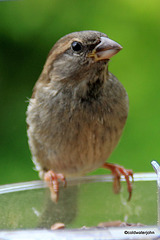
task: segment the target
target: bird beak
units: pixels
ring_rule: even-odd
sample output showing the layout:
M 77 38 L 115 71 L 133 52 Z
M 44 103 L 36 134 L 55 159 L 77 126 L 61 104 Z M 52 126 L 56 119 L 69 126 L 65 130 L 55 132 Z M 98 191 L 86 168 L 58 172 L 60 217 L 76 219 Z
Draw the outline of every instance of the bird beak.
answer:
M 109 59 L 116 54 L 122 49 L 122 46 L 116 42 L 106 37 L 101 37 L 100 39 L 100 43 L 94 48 L 92 52 L 88 54 L 88 57 L 91 57 L 95 59 L 95 61 L 105 60 Z

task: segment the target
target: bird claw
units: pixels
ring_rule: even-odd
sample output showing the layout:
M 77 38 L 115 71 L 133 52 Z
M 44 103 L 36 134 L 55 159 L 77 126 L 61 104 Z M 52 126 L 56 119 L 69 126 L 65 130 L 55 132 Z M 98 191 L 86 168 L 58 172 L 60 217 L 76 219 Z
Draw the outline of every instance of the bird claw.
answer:
M 121 186 L 120 185 L 120 177 L 123 175 L 125 177 L 127 184 L 127 186 L 129 194 L 128 201 L 131 199 L 132 193 L 132 184 L 130 180 L 130 176 L 132 179 L 132 183 L 134 179 L 133 178 L 133 172 L 132 170 L 128 170 L 124 168 L 121 166 L 114 164 L 109 163 L 105 163 L 104 162 L 103 167 L 108 169 L 111 170 L 112 173 L 114 177 L 113 188 L 115 193 L 119 193 L 120 191 Z
M 44 175 L 44 180 L 47 182 L 50 189 L 51 195 L 52 200 L 55 202 L 59 201 L 58 200 L 59 194 L 59 183 L 58 179 L 62 181 L 65 188 L 67 184 L 66 179 L 63 174 L 59 173 L 55 173 L 51 170 L 47 171 Z

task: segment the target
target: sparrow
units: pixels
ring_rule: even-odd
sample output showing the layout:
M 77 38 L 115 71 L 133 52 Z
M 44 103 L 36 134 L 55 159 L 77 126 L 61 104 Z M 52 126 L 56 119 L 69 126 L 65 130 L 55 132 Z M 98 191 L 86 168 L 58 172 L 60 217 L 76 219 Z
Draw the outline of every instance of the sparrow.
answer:
M 71 33 L 58 40 L 50 51 L 41 74 L 34 87 L 32 95 L 27 110 L 27 132 L 29 145 L 33 160 L 40 177 L 47 182 L 53 195 L 54 200 L 58 201 L 59 185 L 59 179 L 66 185 L 66 177 L 81 176 L 94 170 L 101 167 L 110 169 L 114 177 L 113 187 L 116 194 L 120 191 L 120 178 L 122 174 L 125 178 L 127 183 L 129 195 L 129 199 L 131 198 L 132 188 L 130 177 L 134 178 L 132 170 L 127 170 L 117 164 L 107 163 L 106 161 L 109 157 L 118 143 L 127 119 L 129 106 L 127 93 L 123 86 L 113 74 L 108 71 L 108 64 L 110 59 L 122 49 L 122 46 L 109 38 L 106 34 L 96 31 L 80 31 Z

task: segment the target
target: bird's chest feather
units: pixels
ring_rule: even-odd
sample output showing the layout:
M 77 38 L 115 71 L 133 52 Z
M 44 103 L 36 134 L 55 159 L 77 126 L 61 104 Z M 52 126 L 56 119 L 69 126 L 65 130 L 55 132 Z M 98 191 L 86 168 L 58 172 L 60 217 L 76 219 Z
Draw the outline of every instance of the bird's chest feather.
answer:
M 67 146 L 79 145 L 86 145 L 88 143 L 92 145 L 97 141 L 101 143 L 105 142 L 106 137 L 110 138 L 110 132 L 118 132 L 122 127 L 119 118 L 118 114 L 114 108 L 114 107 L 110 105 L 104 97 L 99 96 L 95 89 L 92 87 L 85 96 L 81 97 L 73 96 L 73 94 L 67 93 L 60 93 L 59 95 L 52 99 L 48 97 L 48 100 L 46 99 L 39 104 L 39 109 L 36 109 L 37 117 L 39 120 L 35 121 L 37 124 L 37 134 L 39 134 L 39 138 L 49 148 L 53 147 L 58 149 L 63 148 L 67 148 Z
M 55 97 L 53 99 L 52 94 L 45 95 L 42 93 L 38 100 L 33 100 L 28 110 L 28 123 L 33 127 L 28 129 L 29 140 L 32 153 L 36 157 L 36 161 L 39 162 L 44 169 L 52 169 L 58 172 L 59 171 L 64 172 L 66 175 L 76 173 L 77 171 L 81 174 L 88 172 L 102 165 L 109 156 L 117 144 L 122 132 L 127 116 L 126 106 L 121 103 L 112 103 L 115 101 L 110 101 L 107 96 L 100 94 L 99 90 L 100 84 L 96 90 L 96 86 L 91 86 L 89 90 L 81 97 L 79 97 L 79 93 L 67 92 L 60 93 Z

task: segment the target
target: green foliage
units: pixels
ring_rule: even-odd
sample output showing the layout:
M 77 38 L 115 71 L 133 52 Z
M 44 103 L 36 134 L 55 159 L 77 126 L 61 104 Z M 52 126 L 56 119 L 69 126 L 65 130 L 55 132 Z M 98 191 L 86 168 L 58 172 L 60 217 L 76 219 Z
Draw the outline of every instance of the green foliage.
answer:
M 160 119 L 159 107 L 160 97 L 159 91 L 160 87 L 160 73 L 159 69 L 160 47 L 160 33 L 159 29 L 160 21 L 160 16 L 159 11 L 160 3 L 158 0 L 148 1 L 128 0 L 116 1 L 103 0 L 99 1 L 91 0 L 86 1 L 82 0 L 73 1 L 57 0 L 25 0 L 23 1 L 0 1 L 0 78 L 1 100 L 1 138 L 0 151 L 1 155 L 0 184 L 36 179 L 38 179 L 37 173 L 33 169 L 31 158 L 27 143 L 25 117 L 25 113 L 27 106 L 27 100 L 31 95 L 32 89 L 41 71 L 47 55 L 53 44 L 62 36 L 72 31 L 87 30 L 98 30 L 107 33 L 110 38 L 120 43 L 125 48 L 120 53 L 111 60 L 109 70 L 118 77 L 125 87 L 128 93 L 130 101 L 130 108 L 129 117 L 121 141 L 108 161 L 118 163 L 137 172 L 152 171 L 150 162 L 153 158 L 159 160 L 159 155 L 160 129 L 159 125 Z M 99 169 L 96 173 L 100 173 Z

